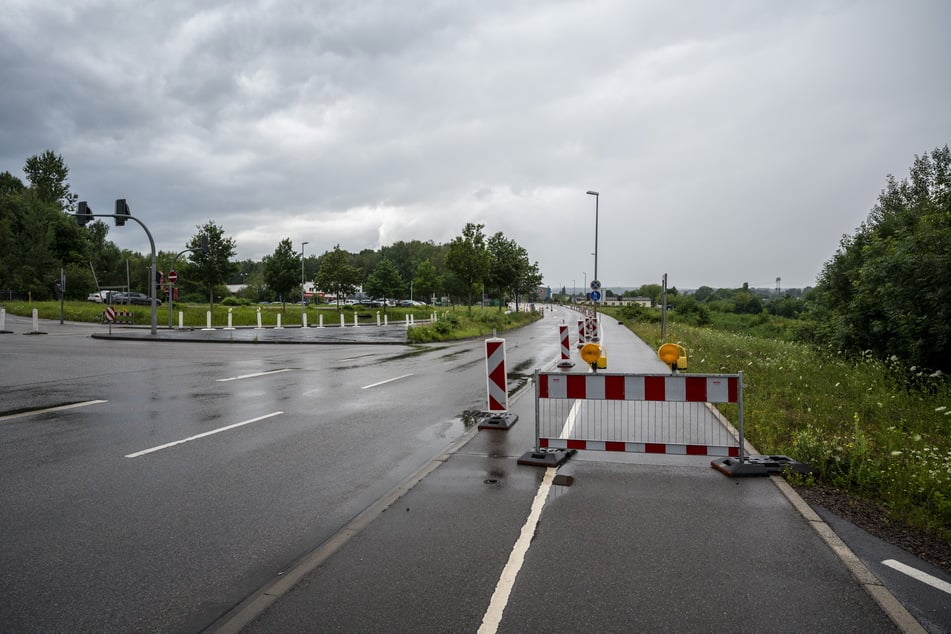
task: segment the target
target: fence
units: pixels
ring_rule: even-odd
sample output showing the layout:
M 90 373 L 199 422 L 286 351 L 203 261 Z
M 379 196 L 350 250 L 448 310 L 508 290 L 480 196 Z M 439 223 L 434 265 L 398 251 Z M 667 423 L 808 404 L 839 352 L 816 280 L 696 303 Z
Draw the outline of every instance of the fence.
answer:
M 729 375 L 644 375 L 608 373 L 576 374 L 535 371 L 536 396 L 535 407 L 537 448 L 541 450 L 571 449 L 733 457 L 742 458 L 743 436 L 743 388 L 742 373 Z M 709 403 L 734 403 L 738 405 L 737 429 L 725 423 Z

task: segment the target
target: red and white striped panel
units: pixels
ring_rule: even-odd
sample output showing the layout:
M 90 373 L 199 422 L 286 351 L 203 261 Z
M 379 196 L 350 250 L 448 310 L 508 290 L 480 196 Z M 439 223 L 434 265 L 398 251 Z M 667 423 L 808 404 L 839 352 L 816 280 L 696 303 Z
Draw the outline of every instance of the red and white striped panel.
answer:
M 508 406 L 505 339 L 500 338 L 485 339 L 488 408 L 489 412 L 506 412 Z
M 596 374 L 539 373 L 538 397 L 550 399 L 618 400 L 684 402 L 738 403 L 738 375 L 637 375 L 600 373 Z
M 715 446 L 688 444 L 631 442 L 552 438 L 540 438 L 540 448 L 546 448 L 641 453 L 705 456 L 739 457 L 739 446 Z

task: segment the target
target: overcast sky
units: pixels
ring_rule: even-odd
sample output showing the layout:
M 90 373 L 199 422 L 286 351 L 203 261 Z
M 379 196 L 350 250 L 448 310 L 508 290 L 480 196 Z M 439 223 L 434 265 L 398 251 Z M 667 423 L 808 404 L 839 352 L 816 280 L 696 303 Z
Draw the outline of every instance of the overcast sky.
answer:
M 758 286 L 811 286 L 844 233 L 852 234 L 874 204 L 890 173 L 905 178 L 915 157 L 951 142 L 951 3 L 946 0 L 786 0 L 376 1 L 5 0 L 0 28 L 0 168 L 22 178 L 25 159 L 49 149 L 62 155 L 70 169 L 71 190 L 98 212 L 112 213 L 115 198 L 125 198 L 164 251 L 177 251 L 210 219 L 237 241 L 237 259 L 261 259 L 286 237 L 309 255 L 339 246 L 353 252 L 413 239 L 449 242 L 469 222 L 484 223 L 487 236 L 500 231 L 526 248 L 551 287 L 581 287 L 595 276 L 595 198 L 584 192 L 599 190 L 598 275 L 606 287 L 659 283 L 664 272 L 678 288 Z M 109 238 L 122 248 L 148 252 L 148 242 L 137 224 L 110 230 Z

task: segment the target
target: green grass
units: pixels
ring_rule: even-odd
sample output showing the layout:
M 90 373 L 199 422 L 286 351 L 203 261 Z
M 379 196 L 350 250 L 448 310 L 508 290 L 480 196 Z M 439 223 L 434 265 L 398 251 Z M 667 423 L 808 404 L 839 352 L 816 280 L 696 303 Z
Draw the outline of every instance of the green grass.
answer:
M 262 327 L 276 327 L 278 314 L 284 326 L 300 325 L 302 321 L 302 308 L 298 305 L 288 304 L 285 310 L 278 304 L 239 306 L 223 306 L 216 303 L 212 316 L 212 327 L 226 326 L 230 310 L 234 327 L 257 326 L 257 316 L 260 309 Z M 352 325 L 355 314 L 360 324 L 366 325 L 375 324 L 378 312 L 382 323 L 385 314 L 391 323 L 404 323 L 406 315 L 412 314 L 415 319 L 428 319 L 433 311 L 430 307 L 400 308 L 374 309 L 346 306 L 339 309 L 334 306 L 323 305 L 319 307 L 306 307 L 309 325 L 316 326 L 319 322 L 319 315 L 323 315 L 325 325 L 339 325 L 341 312 L 347 325 Z M 37 309 L 39 318 L 55 320 L 60 319 L 60 303 L 56 301 L 41 302 L 4 302 L 0 304 L 9 314 L 30 317 L 33 309 Z M 92 302 L 68 301 L 63 304 L 64 320 L 71 321 L 100 323 L 106 306 Z M 181 312 L 184 327 L 206 327 L 208 304 L 190 304 L 175 302 L 173 306 L 172 325 L 178 327 Z M 150 306 L 132 306 L 116 305 L 115 309 L 133 312 L 135 325 L 149 325 L 151 321 Z M 157 308 L 157 322 L 159 327 L 168 327 L 169 308 L 164 304 Z
M 437 313 L 436 323 L 411 327 L 408 332 L 408 338 L 413 343 L 425 343 L 443 341 L 490 335 L 494 330 L 498 333 L 525 325 L 540 318 L 542 314 L 535 312 L 508 313 L 500 311 L 496 308 L 474 308 L 470 311 L 464 307 L 456 309 Z
M 896 520 L 935 531 L 951 540 L 951 388 L 946 378 L 871 359 L 847 359 L 839 354 L 784 340 L 790 324 L 779 322 L 771 327 L 779 338 L 733 331 L 668 322 L 666 339 L 686 347 L 690 373 L 744 373 L 744 417 L 746 437 L 762 454 L 783 454 L 818 469 L 817 481 L 884 504 Z M 627 326 L 654 348 L 661 344 L 659 324 L 632 322 Z M 730 419 L 736 421 L 736 406 L 721 407 Z M 908 378 L 917 382 L 918 388 L 908 389 Z

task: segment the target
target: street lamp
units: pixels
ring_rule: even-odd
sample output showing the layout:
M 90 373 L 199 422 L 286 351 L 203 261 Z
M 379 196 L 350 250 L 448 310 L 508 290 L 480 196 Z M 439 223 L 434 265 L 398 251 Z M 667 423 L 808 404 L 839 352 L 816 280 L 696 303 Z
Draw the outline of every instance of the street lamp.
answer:
M 305 283 L 304 260 L 304 247 L 310 242 L 306 241 L 302 241 L 301 262 L 301 304 L 303 308 L 305 306 L 304 301 L 304 287 Z
M 598 268 L 597 264 L 598 260 L 597 254 L 598 250 L 598 214 L 599 192 L 590 190 L 585 194 L 594 196 L 596 201 L 596 215 L 595 230 L 594 273 L 594 280 L 599 281 L 598 274 Z

